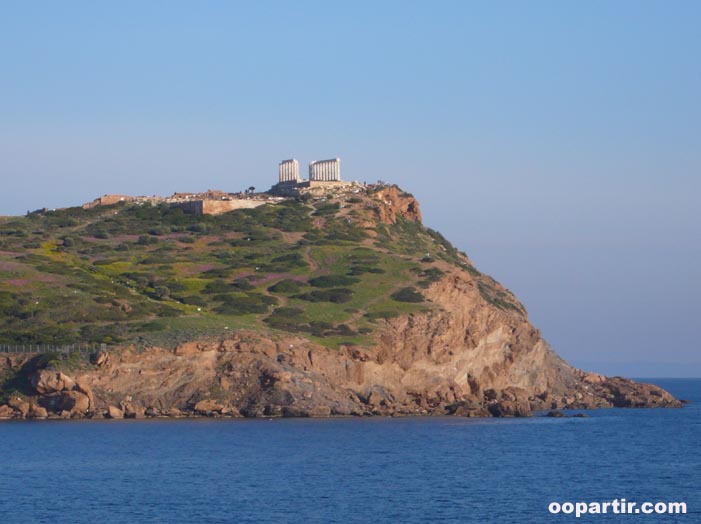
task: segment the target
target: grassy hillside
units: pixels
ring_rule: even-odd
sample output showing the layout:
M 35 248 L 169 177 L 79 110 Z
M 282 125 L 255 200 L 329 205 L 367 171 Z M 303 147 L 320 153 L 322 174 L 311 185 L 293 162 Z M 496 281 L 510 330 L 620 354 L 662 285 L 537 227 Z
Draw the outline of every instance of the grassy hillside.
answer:
M 465 258 L 439 234 L 400 216 L 394 224 L 379 221 L 378 202 L 370 190 L 317 198 L 309 196 L 217 216 L 193 216 L 169 206 L 124 205 L 56 210 L 0 219 L 0 344 L 134 343 L 139 344 L 172 344 L 201 335 L 219 334 L 232 329 L 278 330 L 301 333 L 329 346 L 368 343 L 378 319 L 433 308 L 422 296 L 421 289 L 441 277 L 449 266 L 460 266 L 478 275 Z M 481 292 L 488 301 L 504 309 L 521 310 L 521 305 L 486 277 L 479 276 Z

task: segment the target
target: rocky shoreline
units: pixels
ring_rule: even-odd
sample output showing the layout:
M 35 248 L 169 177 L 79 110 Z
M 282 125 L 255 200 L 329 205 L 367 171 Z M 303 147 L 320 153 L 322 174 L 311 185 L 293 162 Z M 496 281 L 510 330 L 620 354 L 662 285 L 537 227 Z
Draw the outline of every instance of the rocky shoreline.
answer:
M 683 403 L 655 385 L 637 383 L 620 377 L 611 378 L 591 373 L 581 373 L 582 384 L 593 388 L 588 391 L 588 398 L 576 390 L 571 397 L 556 398 L 544 393 L 536 397 L 526 397 L 524 391 L 517 388 L 508 388 L 502 391 L 485 390 L 482 403 L 468 400 L 430 405 L 418 399 L 414 406 L 394 405 L 387 397 L 374 392 L 363 399 L 358 409 L 343 412 L 324 404 L 289 405 L 265 404 L 241 409 L 224 400 L 213 399 L 191 400 L 185 407 L 147 405 L 129 396 L 117 403 L 109 404 L 97 399 L 91 387 L 79 379 L 75 379 L 57 370 L 43 370 L 33 373 L 29 378 L 33 395 L 17 396 L 0 405 L 0 420 L 33 419 L 67 419 L 72 420 L 95 419 L 212 418 L 271 418 L 304 417 L 322 418 L 360 416 L 449 416 L 472 417 L 528 417 L 536 415 L 555 417 L 565 416 L 560 410 L 567 409 L 681 407 Z M 109 359 L 105 353 L 97 356 L 97 361 L 103 366 Z

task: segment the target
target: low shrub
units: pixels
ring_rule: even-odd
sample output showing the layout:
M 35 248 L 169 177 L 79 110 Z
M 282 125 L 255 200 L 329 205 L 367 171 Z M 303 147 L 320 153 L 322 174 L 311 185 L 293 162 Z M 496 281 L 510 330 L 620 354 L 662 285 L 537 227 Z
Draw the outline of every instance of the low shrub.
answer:
M 197 295 L 187 296 L 179 297 L 179 301 L 184 304 L 189 305 L 198 306 L 202 307 L 207 306 L 207 302 L 201 296 Z
M 383 311 L 378 311 L 364 314 L 364 316 L 371 321 L 379 319 L 388 319 L 393 318 L 399 316 L 399 312 L 395 311 L 385 310 Z
M 316 290 L 306 293 L 294 296 L 293 298 L 297 298 L 303 300 L 311 302 L 321 302 L 344 303 L 351 302 L 353 295 L 353 291 L 347 288 L 333 288 L 335 289 L 320 290 Z
M 323 288 L 330 288 L 334 287 L 351 285 L 359 282 L 359 279 L 343 275 L 324 275 L 309 280 L 309 284 L 314 287 Z
M 431 267 L 421 272 L 420 276 L 424 278 L 418 283 L 421 288 L 427 288 L 430 284 L 438 281 L 442 278 L 445 273 L 440 269 L 435 267 Z
M 253 285 L 248 278 L 241 278 L 233 281 L 231 285 L 233 288 L 245 291 L 253 289 L 254 287 Z
M 298 293 L 305 284 L 296 280 L 290 279 L 284 279 L 267 288 L 269 292 L 278 293 Z
M 316 211 L 312 214 L 315 216 L 324 216 L 333 215 L 341 208 L 338 202 L 335 203 L 327 203 L 317 206 Z
M 217 299 L 222 301 L 222 304 L 213 309 L 218 313 L 230 315 L 241 315 L 266 313 L 271 305 L 276 305 L 278 302 L 276 298 L 256 293 L 250 293 L 245 296 L 219 295 Z
M 347 274 L 352 275 L 361 275 L 367 273 L 381 274 L 385 273 L 385 269 L 370 266 L 360 265 L 353 265 Z
M 303 309 L 294 307 L 279 307 L 274 310 L 272 314 L 274 316 L 288 318 L 292 318 L 300 316 L 304 311 Z
M 418 303 L 425 301 L 425 297 L 413 287 L 405 287 L 391 295 L 391 298 L 399 302 Z

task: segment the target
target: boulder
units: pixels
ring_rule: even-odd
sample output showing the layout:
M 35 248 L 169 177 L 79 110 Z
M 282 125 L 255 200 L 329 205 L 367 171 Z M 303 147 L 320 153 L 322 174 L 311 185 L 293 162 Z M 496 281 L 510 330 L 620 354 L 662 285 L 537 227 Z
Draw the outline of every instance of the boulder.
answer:
M 529 400 L 529 396 L 526 390 L 516 387 L 510 386 L 501 391 L 501 398 L 504 400 L 508 400 L 520 402 L 527 401 Z
M 71 378 L 59 371 L 51 370 L 39 370 L 32 378 L 31 383 L 33 388 L 40 394 L 50 394 L 69 390 L 73 389 L 75 385 L 75 381 Z
M 30 404 L 27 402 L 17 397 L 10 399 L 7 404 L 17 412 L 22 417 L 20 418 L 24 418 L 28 415 L 30 408 Z
M 85 384 L 80 382 L 76 380 L 74 388 L 77 391 L 84 394 L 89 400 L 89 409 L 94 409 L 95 405 L 94 400 L 94 396 L 90 387 Z
M 140 419 L 145 418 L 145 410 L 143 407 L 136 405 L 131 402 L 122 402 L 121 405 L 122 411 L 123 409 L 124 418 L 136 419 Z
M 207 400 L 202 400 L 196 403 L 194 409 L 197 413 L 202 414 L 221 413 L 225 406 L 221 404 L 215 400 L 211 399 L 205 399 Z
M 528 402 L 509 400 L 502 400 L 489 405 L 487 409 L 493 417 L 527 417 L 531 416 L 530 406 Z
M 475 417 L 489 417 L 490 415 L 488 411 L 483 408 L 475 401 L 469 399 L 457 402 L 446 407 L 446 414 L 456 416 L 461 416 L 470 418 Z
M 240 418 L 243 416 L 242 415 L 236 407 L 230 406 L 228 406 L 223 409 L 222 408 L 221 414 L 227 416 L 235 418 Z
M 393 400 L 392 396 L 383 389 L 379 387 L 374 387 L 367 396 L 365 403 L 373 407 L 387 407 L 392 404 Z
M 64 391 L 61 395 L 60 403 L 59 406 L 62 411 L 68 411 L 71 415 L 75 413 L 79 413 L 83 414 L 90 409 L 90 401 L 86 394 L 76 391 Z
M 159 408 L 153 406 L 149 406 L 145 411 L 145 416 L 148 417 L 158 417 L 162 414 Z
M 548 412 L 546 416 L 552 418 L 563 418 L 567 417 L 567 415 L 560 411 L 556 410 L 552 410 Z
M 101 367 L 109 362 L 109 353 L 104 350 L 99 350 L 91 356 L 91 363 L 99 367 Z
M 39 406 L 33 403 L 30 407 L 28 414 L 28 418 L 39 419 L 44 419 L 48 417 L 48 411 L 43 407 Z
M 282 406 L 280 412 L 281 416 L 286 417 L 309 417 L 310 415 L 308 409 L 298 406 Z
M 123 411 L 117 407 L 112 405 L 110 405 L 107 410 L 106 416 L 109 418 L 114 419 L 121 419 L 125 416 L 124 415 Z
M 589 373 L 585 373 L 583 377 L 583 381 L 590 384 L 598 384 L 604 382 L 607 378 L 597 373 L 591 372 L 587 372 Z
M 14 411 L 10 406 L 6 405 L 0 405 L 0 419 L 8 419 L 13 418 L 15 412 Z
M 176 407 L 170 407 L 166 412 L 167 415 L 171 417 L 180 417 L 183 415 L 182 414 L 181 410 Z

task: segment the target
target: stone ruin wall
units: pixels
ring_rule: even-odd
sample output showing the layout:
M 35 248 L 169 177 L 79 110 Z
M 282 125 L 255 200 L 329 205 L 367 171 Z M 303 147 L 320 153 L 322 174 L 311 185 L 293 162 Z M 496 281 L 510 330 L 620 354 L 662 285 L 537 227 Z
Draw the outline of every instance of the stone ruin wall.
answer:
M 239 209 L 251 209 L 271 202 L 265 200 L 243 199 L 234 199 L 232 200 L 195 200 L 174 204 L 172 205 L 182 207 L 185 213 L 211 215 L 216 215 Z

